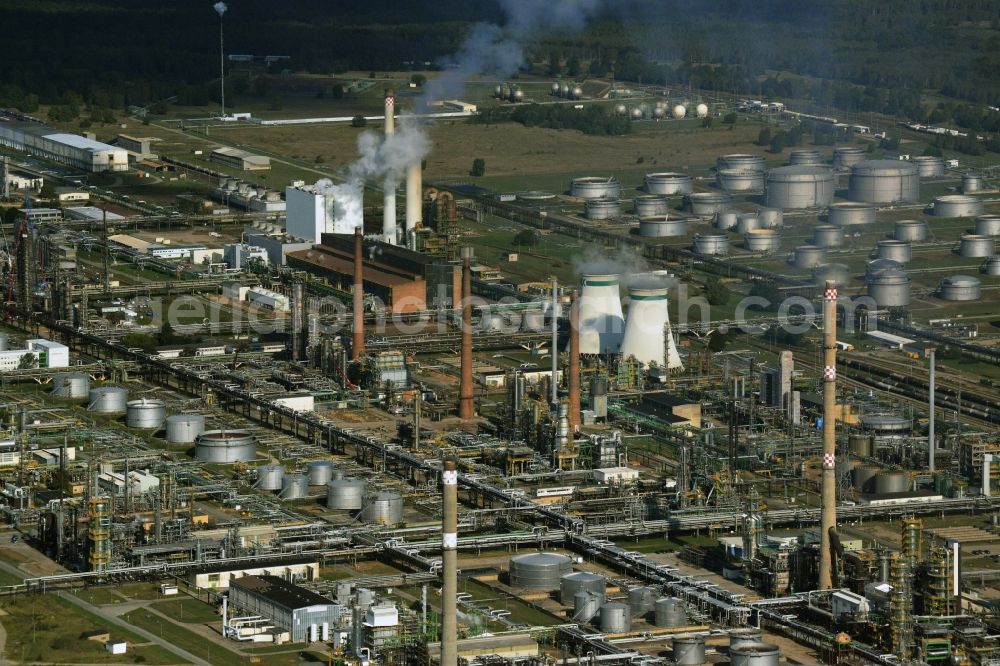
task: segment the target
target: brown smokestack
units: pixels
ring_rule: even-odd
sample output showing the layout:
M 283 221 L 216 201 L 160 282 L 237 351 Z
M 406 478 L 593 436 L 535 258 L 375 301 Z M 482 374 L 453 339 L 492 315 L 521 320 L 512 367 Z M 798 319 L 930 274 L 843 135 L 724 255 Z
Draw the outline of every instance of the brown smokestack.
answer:
M 357 362 L 364 353 L 364 318 L 363 305 L 364 301 L 363 280 L 363 251 L 362 242 L 363 236 L 361 227 L 355 227 L 354 261 L 353 313 L 353 328 L 352 359 Z
M 820 556 L 818 589 L 829 589 L 833 586 L 831 540 L 831 532 L 836 529 L 836 480 L 835 476 L 836 460 L 835 418 L 836 398 L 836 316 L 837 290 L 834 282 L 827 280 L 824 296 L 823 336 L 824 362 L 823 422 L 822 427 L 823 453 L 821 487 Z
M 579 304 L 578 300 L 579 292 L 573 291 L 570 314 L 569 364 L 567 385 L 568 391 L 568 416 L 570 428 L 575 433 L 581 425 L 580 376 L 580 341 L 578 316 Z
M 471 270 L 473 251 L 472 247 L 463 247 L 461 253 L 463 264 L 461 304 L 462 312 L 461 353 L 461 370 L 459 416 L 463 421 L 475 418 L 473 375 L 472 340 L 472 313 Z
M 442 535 L 442 579 L 441 602 L 441 623 L 442 633 L 440 659 L 440 666 L 457 666 L 457 609 L 456 605 L 457 585 L 457 518 L 458 508 L 457 485 L 457 465 L 453 459 L 447 459 L 443 462 L 442 483 L 442 508 L 443 512 Z

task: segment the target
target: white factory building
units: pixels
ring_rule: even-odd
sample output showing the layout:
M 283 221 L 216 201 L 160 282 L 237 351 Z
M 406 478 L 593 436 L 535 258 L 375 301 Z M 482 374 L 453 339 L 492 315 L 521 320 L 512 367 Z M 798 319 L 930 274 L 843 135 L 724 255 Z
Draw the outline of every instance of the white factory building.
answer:
M 224 245 L 223 252 L 223 260 L 230 268 L 240 270 L 246 268 L 248 264 L 257 261 L 267 265 L 269 259 L 267 249 L 257 246 L 238 243 Z
M 316 243 L 320 242 L 322 233 L 354 233 L 353 225 L 342 221 L 340 225 L 335 224 L 336 210 L 334 197 L 327 193 L 317 192 L 313 186 L 304 186 L 294 187 L 290 186 L 285 189 L 286 209 L 286 231 L 291 236 Z
M 52 128 L 37 123 L 21 122 L 0 122 L 0 145 L 82 169 L 88 172 L 129 171 L 128 153 L 125 149 L 104 143 L 79 135 L 58 132 Z
M 43 339 L 32 339 L 27 341 L 27 347 L 23 349 L 0 351 L 0 371 L 10 371 L 19 369 L 25 356 L 31 355 L 36 358 L 35 367 L 40 368 L 52 368 L 69 367 L 69 348 L 63 344 Z
M 288 296 L 263 287 L 253 287 L 248 290 L 247 295 L 249 302 L 272 310 L 288 312 L 290 308 L 290 301 Z

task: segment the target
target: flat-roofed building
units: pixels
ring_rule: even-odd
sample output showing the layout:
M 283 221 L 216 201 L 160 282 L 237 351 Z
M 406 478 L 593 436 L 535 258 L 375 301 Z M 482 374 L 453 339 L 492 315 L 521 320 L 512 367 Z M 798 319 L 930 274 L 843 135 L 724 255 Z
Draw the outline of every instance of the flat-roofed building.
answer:
M 78 135 L 59 132 L 42 124 L 26 122 L 0 122 L 0 145 L 82 169 L 88 172 L 125 171 L 129 170 L 128 152 L 124 149 Z
M 248 614 L 258 615 L 273 622 L 276 628 L 290 633 L 292 642 L 329 640 L 330 628 L 335 626 L 341 615 L 341 606 L 318 594 L 276 576 L 261 575 L 240 577 L 230 581 L 229 594 L 229 605 Z
M 239 149 L 227 147 L 220 147 L 212 151 L 210 156 L 211 160 L 243 171 L 268 170 L 271 168 L 269 157 L 250 153 L 246 151 Z

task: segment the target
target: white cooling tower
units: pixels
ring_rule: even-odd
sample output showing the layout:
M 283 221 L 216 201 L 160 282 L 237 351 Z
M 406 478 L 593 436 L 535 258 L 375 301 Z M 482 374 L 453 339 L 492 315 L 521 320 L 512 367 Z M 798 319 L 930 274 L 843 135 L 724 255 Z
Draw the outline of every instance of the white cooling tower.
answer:
M 673 339 L 669 321 L 667 287 L 630 287 L 629 292 L 630 302 L 621 349 L 623 357 L 633 356 L 639 361 L 648 365 L 654 363 L 669 370 L 683 368 L 681 360 Z
M 584 274 L 582 278 L 582 287 L 579 304 L 580 354 L 598 354 L 619 352 L 624 328 L 624 320 L 619 291 L 620 274 Z

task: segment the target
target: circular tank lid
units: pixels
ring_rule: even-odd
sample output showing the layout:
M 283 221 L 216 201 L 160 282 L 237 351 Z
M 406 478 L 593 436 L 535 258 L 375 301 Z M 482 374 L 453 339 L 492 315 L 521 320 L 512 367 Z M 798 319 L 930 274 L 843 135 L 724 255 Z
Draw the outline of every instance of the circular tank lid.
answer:
M 956 194 L 951 195 L 943 195 L 934 198 L 934 203 L 961 204 L 968 204 L 977 202 L 981 200 L 972 196 Z
M 992 241 L 994 237 L 985 235 L 973 234 L 964 234 L 960 237 L 962 241 Z
M 926 226 L 926 222 L 922 220 L 910 219 L 905 220 L 900 220 L 896 222 L 896 227 L 921 227 Z
M 877 273 L 871 277 L 873 282 L 890 283 L 901 283 L 908 282 L 911 280 L 901 268 L 891 267 Z
M 864 416 L 860 419 L 862 426 L 868 429 L 883 430 L 892 430 L 909 429 L 912 424 L 911 420 L 901 416 L 886 414 L 872 415 Z
M 829 205 L 829 209 L 842 210 L 874 210 L 874 206 L 871 204 L 859 202 L 837 202 Z
M 870 160 L 857 164 L 852 167 L 852 174 L 857 175 L 888 175 L 907 176 L 917 174 L 917 165 L 906 161 L 882 159 L 884 160 Z
M 620 274 L 612 273 L 606 274 L 582 274 L 581 277 L 583 285 L 598 286 L 607 286 L 618 285 L 620 278 Z
M 777 231 L 773 229 L 751 229 L 746 232 L 746 235 L 756 237 L 776 237 L 779 235 Z
M 583 571 L 577 571 L 565 574 L 560 578 L 563 580 L 577 582 L 602 582 L 605 580 L 603 576 L 594 573 Z
M 573 184 L 615 184 L 618 182 L 617 178 L 613 176 L 609 177 L 592 177 L 589 176 L 585 177 L 581 177 L 573 179 Z
M 978 278 L 967 275 L 955 275 L 944 278 L 941 283 L 942 287 L 952 286 L 957 287 L 967 287 L 978 286 L 982 283 Z
M 678 172 L 660 172 L 656 173 L 645 174 L 645 179 L 650 180 L 672 180 L 691 179 L 690 175 Z
M 733 168 L 724 168 L 717 171 L 719 175 L 727 177 L 759 177 L 763 172 L 759 169 L 755 169 L 743 167 L 737 167 Z
M 741 654 L 771 654 L 779 651 L 779 647 L 775 645 L 761 642 L 759 643 L 745 643 L 730 647 L 730 652 Z
M 696 234 L 695 238 L 701 240 L 721 240 L 728 239 L 728 236 L 726 234 L 717 232 L 707 232 L 700 234 Z
M 808 244 L 804 245 L 801 245 L 794 248 L 794 253 L 818 254 L 824 254 L 826 249 L 815 245 Z
M 250 437 L 251 433 L 245 430 L 215 430 L 207 431 L 200 436 L 201 440 L 225 442 L 226 441 L 244 439 Z
M 689 195 L 690 200 L 702 202 L 727 202 L 731 200 L 730 195 L 724 193 L 706 192 L 700 192 Z
M 770 180 L 789 181 L 811 181 L 819 179 L 832 179 L 834 174 L 831 168 L 818 165 L 792 165 L 771 169 L 768 176 Z
M 571 562 L 570 558 L 562 554 L 543 552 L 518 555 L 511 558 L 511 564 L 550 567 L 559 567 Z
M 884 239 L 876 241 L 879 247 L 909 247 L 911 242 L 896 239 Z

